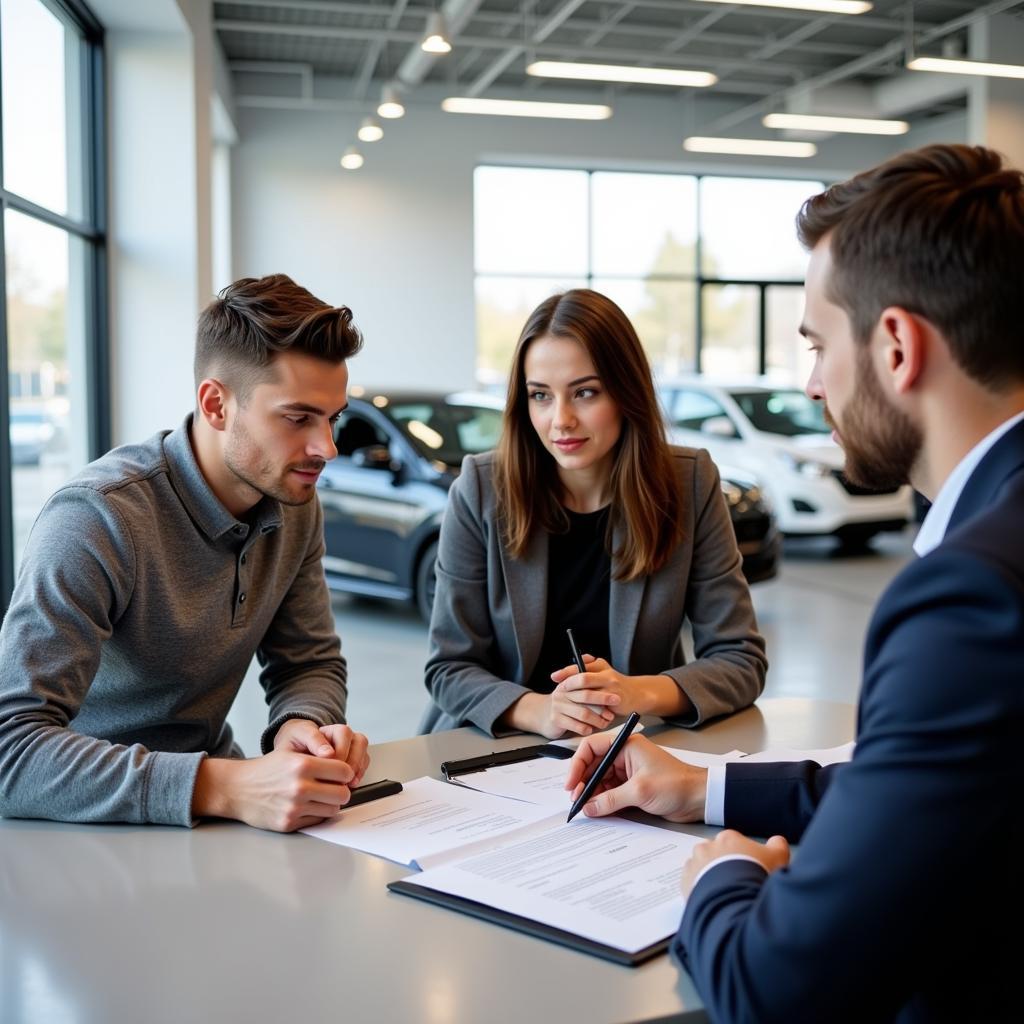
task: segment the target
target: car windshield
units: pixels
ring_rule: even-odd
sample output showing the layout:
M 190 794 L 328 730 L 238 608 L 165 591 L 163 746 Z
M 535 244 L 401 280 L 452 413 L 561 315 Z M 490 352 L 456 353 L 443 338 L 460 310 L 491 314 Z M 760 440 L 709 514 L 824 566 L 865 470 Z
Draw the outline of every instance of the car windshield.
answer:
M 386 409 L 388 415 L 396 423 L 418 451 L 431 460 L 437 460 L 456 468 L 460 466 L 465 455 L 489 451 L 496 446 L 501 432 L 502 410 L 481 406 L 449 404 L 442 399 L 393 400 Z
M 815 402 L 798 389 L 765 389 L 746 391 L 730 391 L 731 396 L 756 429 L 763 432 L 790 437 L 801 435 L 830 434 L 832 429 L 825 423 L 823 405 Z

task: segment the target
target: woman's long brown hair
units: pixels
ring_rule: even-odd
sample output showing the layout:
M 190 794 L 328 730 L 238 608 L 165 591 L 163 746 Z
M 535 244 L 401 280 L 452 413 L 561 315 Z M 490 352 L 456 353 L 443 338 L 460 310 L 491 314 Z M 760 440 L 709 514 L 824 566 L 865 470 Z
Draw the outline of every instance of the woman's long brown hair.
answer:
M 545 300 L 533 311 L 524 327 L 514 353 L 501 439 L 497 449 L 495 482 L 505 541 L 512 555 L 521 558 L 535 529 L 558 533 L 568 530 L 568 518 L 562 506 L 563 492 L 554 458 L 541 444 L 530 421 L 525 376 L 525 355 L 532 342 L 545 335 L 574 340 L 586 348 L 603 386 L 622 414 L 622 432 L 616 446 L 610 481 L 611 505 L 608 536 L 617 523 L 625 525 L 623 545 L 614 552 L 617 579 L 629 580 L 658 571 L 683 537 L 681 497 L 654 389 L 649 363 L 633 326 L 619 307 L 604 295 L 588 289 L 574 289 Z

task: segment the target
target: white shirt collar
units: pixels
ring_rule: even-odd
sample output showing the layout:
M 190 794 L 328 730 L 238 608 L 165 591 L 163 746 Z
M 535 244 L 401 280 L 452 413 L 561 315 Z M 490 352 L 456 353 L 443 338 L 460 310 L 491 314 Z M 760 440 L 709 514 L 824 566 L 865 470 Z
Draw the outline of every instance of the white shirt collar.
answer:
M 962 459 L 946 479 L 922 524 L 913 545 L 916 554 L 923 557 L 938 546 L 943 540 L 955 507 L 967 482 L 986 454 L 1002 436 L 1024 419 L 1024 410 L 1003 423 L 984 438 Z

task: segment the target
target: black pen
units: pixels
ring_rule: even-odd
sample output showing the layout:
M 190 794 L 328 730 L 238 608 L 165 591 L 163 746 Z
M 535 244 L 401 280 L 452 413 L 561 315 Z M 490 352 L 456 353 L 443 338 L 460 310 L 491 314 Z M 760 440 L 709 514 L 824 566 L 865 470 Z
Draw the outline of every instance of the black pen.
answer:
M 632 712 L 627 719 L 606 753 L 589 779 L 580 795 L 572 805 L 567 820 L 567 824 L 583 808 L 605 775 L 624 745 L 640 719 L 640 715 L 636 712 Z
M 586 668 L 580 653 L 575 642 L 572 627 L 566 630 L 571 650 L 572 657 L 581 674 L 586 673 Z

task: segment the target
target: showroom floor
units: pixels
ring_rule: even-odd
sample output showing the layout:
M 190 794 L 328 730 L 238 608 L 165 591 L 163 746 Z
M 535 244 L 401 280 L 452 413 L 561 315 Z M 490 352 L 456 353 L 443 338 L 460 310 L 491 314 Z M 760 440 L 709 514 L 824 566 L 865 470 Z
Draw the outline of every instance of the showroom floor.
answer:
M 753 588 L 759 625 L 766 638 L 770 667 L 764 697 L 810 697 L 855 703 L 859 689 L 862 643 L 873 605 L 887 584 L 911 556 L 912 531 L 897 535 L 889 534 L 876 539 L 870 552 L 846 556 L 836 552 L 834 542 L 823 540 L 788 542 L 778 578 Z M 333 601 L 337 626 L 349 667 L 349 721 L 376 743 L 414 735 L 427 698 L 421 676 L 427 648 L 427 630 L 410 606 L 338 596 Z M 230 718 L 245 752 L 255 754 L 266 715 L 259 688 L 250 673 Z

